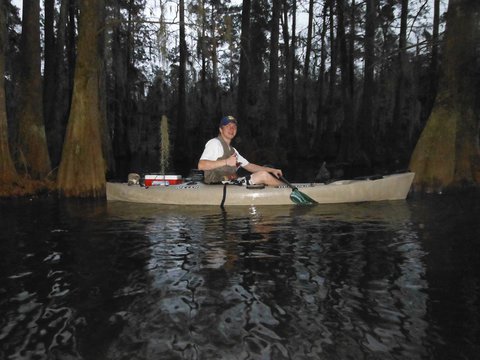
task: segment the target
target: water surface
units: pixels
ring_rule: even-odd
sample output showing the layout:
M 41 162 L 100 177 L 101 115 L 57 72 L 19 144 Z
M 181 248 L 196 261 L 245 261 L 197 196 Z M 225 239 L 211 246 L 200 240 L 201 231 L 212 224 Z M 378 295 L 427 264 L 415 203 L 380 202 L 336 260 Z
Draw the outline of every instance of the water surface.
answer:
M 0 201 L 0 359 L 476 359 L 480 351 L 479 271 L 480 207 L 476 196 L 451 197 L 437 196 L 407 201 L 341 205 L 265 207 L 233 207 L 222 210 L 216 207 L 184 207 L 95 202 L 61 202 L 51 199 Z

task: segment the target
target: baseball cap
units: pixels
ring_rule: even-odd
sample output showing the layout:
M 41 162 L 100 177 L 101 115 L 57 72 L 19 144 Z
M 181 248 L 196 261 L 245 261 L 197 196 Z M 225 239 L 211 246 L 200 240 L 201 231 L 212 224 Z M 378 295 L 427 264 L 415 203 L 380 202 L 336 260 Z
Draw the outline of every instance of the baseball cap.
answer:
M 234 116 L 228 115 L 230 116 L 224 116 L 220 121 L 219 127 L 222 127 L 228 125 L 230 123 L 235 123 L 233 124 L 238 125 L 237 121 Z

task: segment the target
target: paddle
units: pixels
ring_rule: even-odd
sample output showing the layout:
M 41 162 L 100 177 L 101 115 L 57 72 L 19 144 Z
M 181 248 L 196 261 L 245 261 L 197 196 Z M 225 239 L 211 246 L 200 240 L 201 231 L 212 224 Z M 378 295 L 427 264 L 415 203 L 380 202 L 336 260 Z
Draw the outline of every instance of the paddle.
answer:
M 295 204 L 306 205 L 310 205 L 317 204 L 317 202 L 307 195 L 303 193 L 295 186 L 288 181 L 282 176 L 280 176 L 280 180 L 282 180 L 286 185 L 292 189 L 292 193 L 290 194 L 290 198 Z

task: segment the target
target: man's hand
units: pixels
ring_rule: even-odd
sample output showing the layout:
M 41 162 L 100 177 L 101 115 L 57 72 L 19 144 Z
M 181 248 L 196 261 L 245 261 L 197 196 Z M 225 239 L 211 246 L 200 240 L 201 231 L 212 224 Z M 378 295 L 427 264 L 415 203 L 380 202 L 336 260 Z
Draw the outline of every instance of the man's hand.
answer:
M 282 170 L 273 168 L 267 168 L 269 173 L 270 173 L 278 179 L 282 176 L 283 176 Z
M 237 166 L 237 157 L 235 153 L 230 156 L 230 157 L 226 159 L 226 165 L 234 167 Z

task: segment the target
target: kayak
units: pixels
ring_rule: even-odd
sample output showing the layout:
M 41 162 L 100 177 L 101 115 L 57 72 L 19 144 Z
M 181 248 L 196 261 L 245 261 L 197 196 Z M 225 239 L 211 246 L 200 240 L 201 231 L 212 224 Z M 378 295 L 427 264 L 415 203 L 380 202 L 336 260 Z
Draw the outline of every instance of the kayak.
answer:
M 123 183 L 107 182 L 106 189 L 107 201 L 117 201 L 174 205 L 254 205 L 288 205 L 293 203 L 290 197 L 292 190 L 289 186 L 276 187 L 250 188 L 240 185 L 209 185 L 196 181 L 191 181 L 175 185 L 163 186 L 154 186 L 130 185 Z M 396 174 L 348 180 L 340 180 L 328 183 L 299 183 L 293 184 L 300 192 L 308 196 L 320 204 L 348 203 L 377 201 L 404 200 L 408 194 L 415 174 L 411 172 Z

